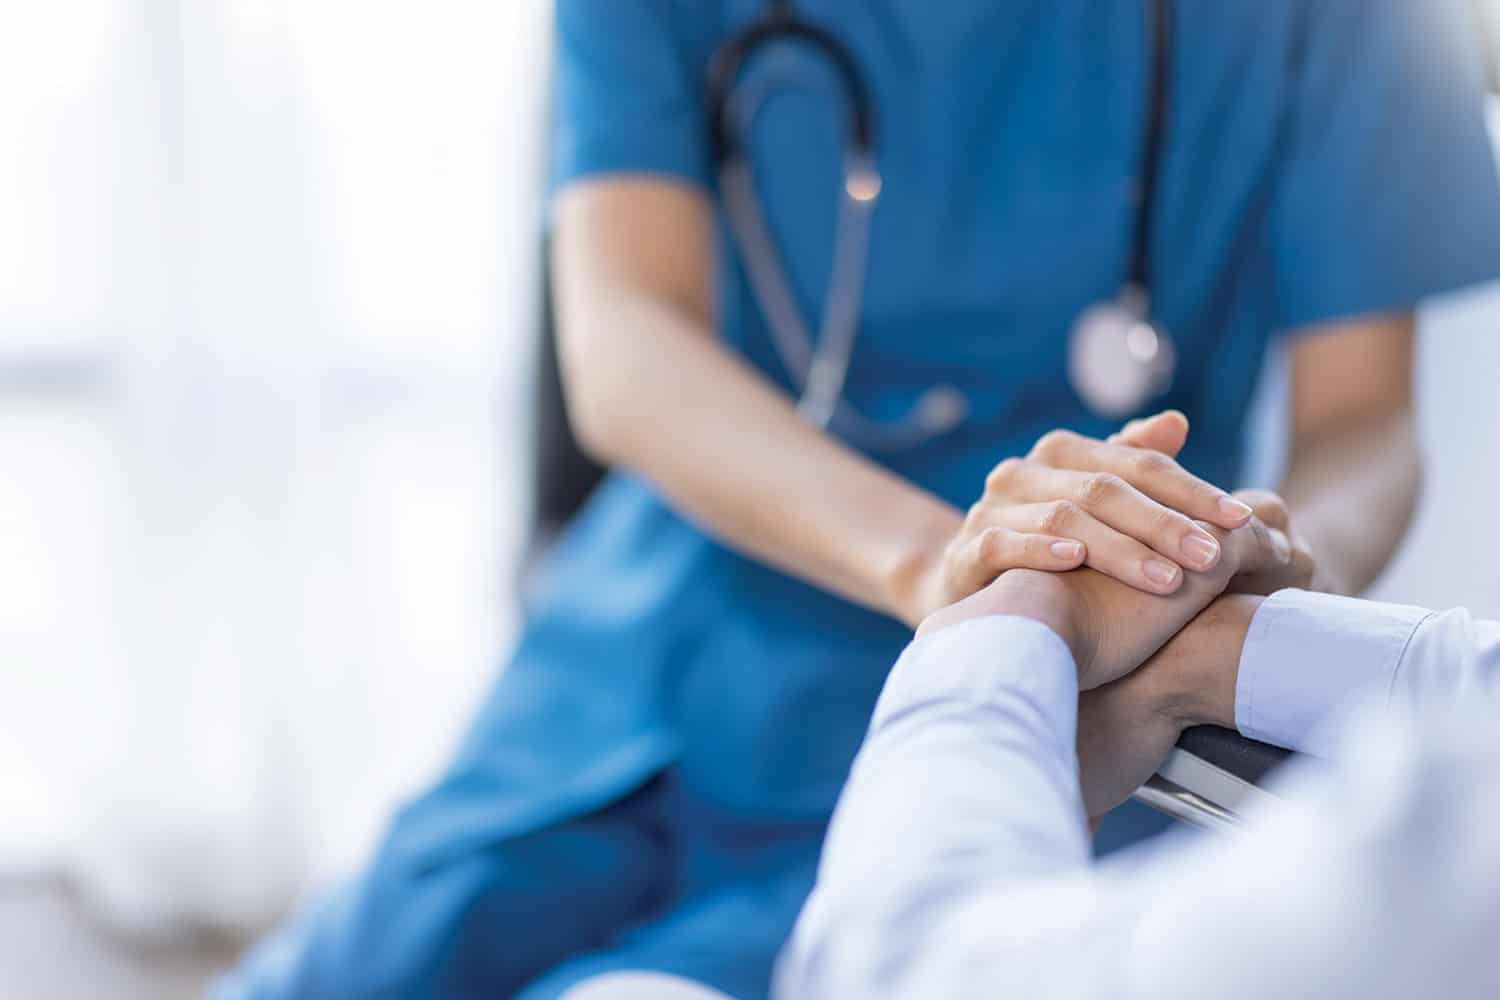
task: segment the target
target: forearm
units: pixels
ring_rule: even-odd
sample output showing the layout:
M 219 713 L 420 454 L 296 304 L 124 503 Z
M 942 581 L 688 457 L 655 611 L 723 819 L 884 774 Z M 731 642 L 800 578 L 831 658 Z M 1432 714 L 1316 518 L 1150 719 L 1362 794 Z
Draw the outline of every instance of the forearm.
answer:
M 1455 703 L 1485 689 L 1500 687 L 1500 622 L 1475 620 L 1463 608 L 1439 613 L 1420 608 L 1297 591 L 1285 591 L 1266 599 L 1239 595 L 1221 599 L 1163 649 L 1159 662 L 1148 666 L 1137 683 L 1153 685 L 1144 696 L 1178 727 L 1214 723 L 1290 748 L 1325 754 L 1332 735 L 1323 725 L 1363 695 L 1374 696 L 1385 710 L 1412 710 L 1426 705 Z
M 1196 725 L 1215 725 L 1234 729 L 1239 663 L 1250 627 L 1265 598 L 1257 595 L 1225 595 L 1206 608 L 1193 623 L 1175 636 L 1159 653 L 1160 671 L 1145 667 L 1138 682 L 1154 685 L 1150 698 L 1158 713 L 1170 720 L 1174 727 L 1173 740 L 1184 730 Z
M 617 179 L 568 189 L 557 198 L 554 251 L 561 360 L 570 418 L 582 444 L 599 458 L 648 479 L 676 509 L 718 539 L 766 563 L 864 605 L 915 623 L 927 609 L 917 588 L 963 519 L 953 507 L 884 470 L 801 420 L 788 396 L 726 348 L 713 331 L 706 261 L 711 258 L 712 215 L 702 198 L 670 183 Z
M 1296 442 L 1280 491 L 1292 513 L 1292 523 L 1316 557 L 1319 571 L 1313 583 L 1317 589 L 1340 594 L 1358 594 L 1368 588 L 1387 564 L 1405 534 L 1415 508 L 1421 481 L 1420 453 L 1410 409 L 1404 408 L 1379 418 L 1332 427 Z
M 598 314 L 575 321 L 611 323 L 615 329 L 609 356 L 590 358 L 590 368 L 607 370 L 608 385 L 590 387 L 592 406 L 603 411 L 587 422 L 595 429 L 586 438 L 601 457 L 650 481 L 676 509 L 737 550 L 863 605 L 914 623 L 921 618 L 913 590 L 922 570 L 956 530 L 962 516 L 954 508 L 875 465 L 803 421 L 787 397 L 734 357 L 692 318 L 671 307 L 627 292 L 597 302 Z

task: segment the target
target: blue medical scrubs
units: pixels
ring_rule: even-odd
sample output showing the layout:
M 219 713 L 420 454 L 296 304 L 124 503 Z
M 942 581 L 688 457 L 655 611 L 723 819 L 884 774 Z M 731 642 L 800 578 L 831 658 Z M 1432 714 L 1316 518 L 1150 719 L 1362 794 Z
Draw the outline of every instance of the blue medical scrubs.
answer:
M 224 996 L 554 996 L 585 975 L 613 968 L 655 968 L 691 975 L 747 1000 L 765 995 L 770 963 L 810 884 L 822 831 L 887 670 L 910 635 L 902 626 L 730 552 L 681 518 L 644 482 L 621 472 L 597 490 L 551 559 L 531 621 L 446 775 L 397 816 L 371 868 L 258 951 L 223 988 Z M 1115 426 L 1088 413 L 1065 378 L 1065 336 L 1078 311 L 1119 291 L 1129 255 L 1147 100 L 1144 4 L 1114 0 L 798 0 L 799 10 L 834 29 L 856 54 L 873 88 L 884 193 L 874 218 L 865 306 L 846 394 L 871 416 L 901 414 L 928 385 L 952 382 L 969 394 L 973 417 L 958 431 L 911 451 L 872 457 L 959 507 L 976 499 L 988 469 L 1057 426 L 1103 435 Z M 1243 419 L 1269 337 L 1344 316 L 1409 308 L 1422 298 L 1500 273 L 1500 190 L 1483 124 L 1477 56 L 1458 0 L 1181 0 L 1173 5 L 1172 75 L 1151 270 L 1157 315 L 1175 334 L 1181 359 L 1173 388 L 1149 407 L 1179 407 L 1193 422 L 1184 462 L 1211 482 L 1235 484 L 1241 463 Z M 655 174 L 715 194 L 704 137 L 701 80 L 713 48 L 762 9 L 761 0 L 559 0 L 554 184 L 615 173 Z M 817 316 L 828 281 L 843 112 L 827 67 L 794 45 L 758 60 L 749 73 L 792 73 L 803 86 L 770 102 L 748 141 L 768 216 L 805 315 Z M 774 383 L 789 385 L 730 243 L 717 256 L 718 335 Z

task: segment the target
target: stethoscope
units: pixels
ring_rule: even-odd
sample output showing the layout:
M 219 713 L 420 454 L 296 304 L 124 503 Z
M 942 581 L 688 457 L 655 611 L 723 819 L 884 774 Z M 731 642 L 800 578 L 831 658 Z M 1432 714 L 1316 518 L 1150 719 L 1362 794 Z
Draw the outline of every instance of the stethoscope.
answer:
M 855 343 L 867 264 L 870 220 L 883 184 L 874 155 L 874 129 L 871 93 L 850 50 L 827 30 L 796 15 L 789 0 L 769 0 L 764 14 L 723 43 L 709 63 L 706 86 L 711 152 L 730 229 L 777 354 L 791 376 L 803 418 L 877 451 L 911 448 L 957 429 L 967 418 L 970 403 L 963 392 L 949 383 L 928 387 L 904 416 L 894 420 L 874 420 L 857 411 L 843 395 Z M 789 78 L 766 74 L 750 87 L 737 86 L 743 69 L 755 53 L 780 42 L 796 42 L 824 57 L 847 98 L 848 114 L 829 289 L 815 340 L 792 294 L 781 257 L 768 230 L 741 139 L 770 96 L 796 86 Z M 1119 418 L 1136 412 L 1171 385 L 1177 353 L 1164 326 L 1152 320 L 1148 273 L 1167 93 L 1169 38 L 1168 0 L 1148 0 L 1148 104 L 1129 267 L 1117 299 L 1089 306 L 1077 318 L 1069 336 L 1067 363 L 1069 380 L 1080 398 L 1101 417 Z

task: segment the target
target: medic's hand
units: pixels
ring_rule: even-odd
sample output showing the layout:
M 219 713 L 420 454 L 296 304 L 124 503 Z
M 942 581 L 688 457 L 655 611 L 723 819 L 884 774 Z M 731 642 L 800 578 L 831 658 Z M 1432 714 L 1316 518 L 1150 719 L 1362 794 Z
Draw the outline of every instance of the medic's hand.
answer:
M 926 618 L 918 632 L 919 636 L 964 620 L 991 615 L 1018 615 L 1036 619 L 1056 631 L 1070 647 L 1077 665 L 1080 690 L 1090 690 L 1120 679 L 1145 662 L 1226 590 L 1235 576 L 1273 573 L 1291 561 L 1291 544 L 1281 532 L 1253 519 L 1243 527 L 1230 531 L 1204 526 L 1222 548 L 1221 558 L 1207 571 L 1188 574 L 1177 592 L 1168 596 L 1149 595 L 1088 568 L 1060 575 L 1021 569 L 1007 572 L 983 590 Z
M 1146 445 L 1141 447 L 1121 440 L 1099 441 L 1063 430 L 1046 434 L 1026 457 L 1002 461 L 988 476 L 983 495 L 969 510 L 958 534 L 949 542 L 922 589 L 923 611 L 931 611 L 976 592 L 1009 568 L 1064 571 L 1084 564 L 1137 590 L 1160 595 L 1175 593 L 1184 583 L 1184 570 L 1210 571 L 1220 563 L 1220 541 L 1208 527 L 1230 530 L 1246 525 L 1252 514 L 1250 507 L 1185 471 L 1173 458 L 1186 440 L 1187 420 L 1172 410 L 1126 428 Z
M 1292 545 L 1292 557 L 1285 565 L 1266 571 L 1240 576 L 1232 582 L 1229 589 L 1237 593 L 1268 594 L 1287 587 L 1310 588 L 1316 576 L 1316 562 L 1306 543 L 1292 528 L 1288 509 L 1280 496 L 1267 490 L 1249 489 L 1235 492 L 1232 496 L 1250 508 L 1257 519 L 1283 533 Z M 1144 449 L 1161 450 L 1165 455 L 1176 456 L 1183 443 L 1176 430 L 1161 419 L 1134 421 L 1109 439 L 1109 443 Z

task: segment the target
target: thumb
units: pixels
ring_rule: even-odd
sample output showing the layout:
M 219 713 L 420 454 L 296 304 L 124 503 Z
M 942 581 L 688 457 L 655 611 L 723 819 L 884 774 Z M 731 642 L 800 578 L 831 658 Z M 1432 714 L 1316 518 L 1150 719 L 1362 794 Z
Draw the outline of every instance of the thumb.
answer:
M 1137 448 L 1157 451 L 1172 457 L 1176 456 L 1185 445 L 1189 426 L 1187 418 L 1180 411 L 1168 410 L 1150 417 L 1132 421 L 1110 438 L 1110 442 Z

